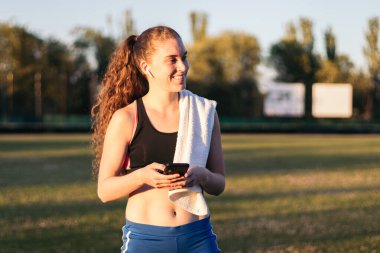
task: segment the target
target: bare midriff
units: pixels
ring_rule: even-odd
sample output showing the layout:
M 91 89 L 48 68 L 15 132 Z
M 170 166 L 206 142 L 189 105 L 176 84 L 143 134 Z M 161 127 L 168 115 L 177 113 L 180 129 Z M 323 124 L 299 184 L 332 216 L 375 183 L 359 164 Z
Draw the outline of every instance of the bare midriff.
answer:
M 172 227 L 186 224 L 206 218 L 208 215 L 200 216 L 192 214 L 177 206 L 170 201 L 168 197 L 168 188 L 160 189 L 154 188 L 147 186 L 145 186 L 130 194 L 126 210 L 126 218 L 130 221 L 138 223 L 160 226 L 168 226 Z

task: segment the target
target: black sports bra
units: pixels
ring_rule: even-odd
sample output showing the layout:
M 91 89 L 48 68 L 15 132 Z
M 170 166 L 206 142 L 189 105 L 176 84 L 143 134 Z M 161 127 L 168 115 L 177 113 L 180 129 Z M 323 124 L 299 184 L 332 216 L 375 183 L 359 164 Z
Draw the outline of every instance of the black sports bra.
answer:
M 164 164 L 166 163 L 173 162 L 177 138 L 177 132 L 169 133 L 161 132 L 154 128 L 149 119 L 144 106 L 143 102 L 140 97 L 137 101 L 137 110 L 138 120 L 134 136 L 133 137 L 131 143 L 128 148 L 128 151 L 130 159 L 130 169 L 136 169 L 140 168 L 155 162 Z

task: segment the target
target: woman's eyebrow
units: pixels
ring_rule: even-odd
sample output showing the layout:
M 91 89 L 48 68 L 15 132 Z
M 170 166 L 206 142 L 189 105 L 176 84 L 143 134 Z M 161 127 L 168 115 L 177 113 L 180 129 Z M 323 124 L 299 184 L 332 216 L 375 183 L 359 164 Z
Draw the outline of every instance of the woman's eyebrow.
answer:
M 165 58 L 171 58 L 179 56 L 177 55 L 167 55 L 169 56 L 165 56 Z M 183 58 L 183 56 L 187 56 L 188 52 L 186 50 L 182 56 Z

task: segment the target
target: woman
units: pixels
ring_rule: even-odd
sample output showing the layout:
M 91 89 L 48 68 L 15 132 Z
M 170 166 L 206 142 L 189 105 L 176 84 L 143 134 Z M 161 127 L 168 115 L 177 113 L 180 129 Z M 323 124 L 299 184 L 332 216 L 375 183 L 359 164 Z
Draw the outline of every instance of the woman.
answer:
M 128 196 L 128 203 L 126 209 L 126 224 L 123 228 L 123 241 L 122 252 L 187 252 L 219 252 L 215 236 L 212 231 L 208 214 L 197 215 L 186 210 L 169 200 L 168 191 L 184 189 L 195 186 L 200 186 L 202 190 L 213 195 L 220 195 L 224 190 L 225 183 L 223 158 L 218 117 L 214 112 L 214 116 L 206 167 L 196 166 L 190 167 L 184 177 L 178 174 L 166 175 L 161 172 L 165 169 L 165 164 L 173 161 L 179 127 L 180 112 L 179 101 L 180 93 L 186 89 L 186 78 L 189 68 L 184 45 L 178 33 L 169 27 L 159 26 L 145 30 L 140 36 L 130 36 L 115 50 L 104 78 L 102 87 L 92 111 L 94 132 L 93 143 L 95 147 L 94 172 L 98 177 L 98 197 L 105 202 Z M 123 173 L 124 168 L 135 168 L 128 169 Z

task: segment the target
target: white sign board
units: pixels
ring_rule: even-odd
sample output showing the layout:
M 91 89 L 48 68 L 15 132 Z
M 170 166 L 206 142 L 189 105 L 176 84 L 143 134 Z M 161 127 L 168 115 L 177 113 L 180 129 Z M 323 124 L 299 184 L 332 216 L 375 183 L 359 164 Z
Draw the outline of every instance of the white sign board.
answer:
M 351 84 L 322 83 L 314 83 L 312 90 L 312 116 L 318 118 L 348 118 L 352 116 L 353 88 Z
M 267 116 L 293 117 L 300 117 L 304 116 L 304 107 L 305 89 L 304 84 L 300 83 L 273 83 L 269 88 L 264 101 L 264 114 Z

